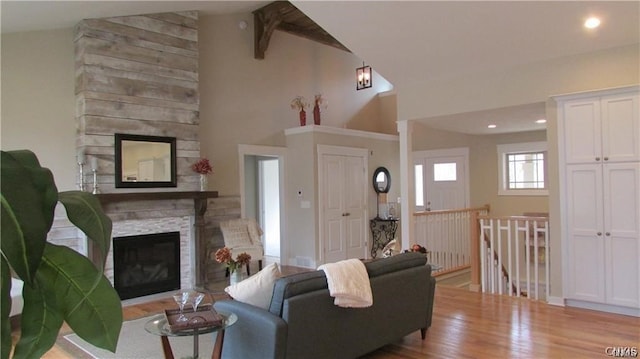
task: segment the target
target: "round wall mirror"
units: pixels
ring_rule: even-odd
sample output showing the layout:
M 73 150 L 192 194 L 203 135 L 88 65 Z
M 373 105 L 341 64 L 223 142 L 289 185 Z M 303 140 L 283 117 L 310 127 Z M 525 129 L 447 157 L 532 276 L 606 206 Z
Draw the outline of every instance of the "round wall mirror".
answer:
M 373 175 L 373 186 L 376 193 L 388 193 L 390 188 L 390 183 L 391 181 L 389 171 L 384 167 L 378 167 L 375 171 Z

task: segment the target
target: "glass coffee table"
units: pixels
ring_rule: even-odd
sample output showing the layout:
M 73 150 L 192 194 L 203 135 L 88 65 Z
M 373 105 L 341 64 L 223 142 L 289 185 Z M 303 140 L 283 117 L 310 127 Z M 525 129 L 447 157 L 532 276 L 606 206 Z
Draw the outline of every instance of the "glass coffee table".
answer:
M 224 317 L 224 321 L 222 325 L 218 326 L 208 327 L 193 329 L 188 329 L 176 331 L 171 331 L 165 315 L 161 314 L 153 317 L 145 324 L 145 330 L 152 334 L 160 336 L 165 359 L 174 359 L 173 353 L 169 342 L 168 337 L 193 336 L 193 359 L 199 359 L 199 335 L 208 333 L 217 332 L 216 339 L 211 357 L 213 359 L 217 359 L 221 358 L 222 349 L 224 337 L 224 330 L 236 323 L 238 317 L 233 313 L 217 311 Z

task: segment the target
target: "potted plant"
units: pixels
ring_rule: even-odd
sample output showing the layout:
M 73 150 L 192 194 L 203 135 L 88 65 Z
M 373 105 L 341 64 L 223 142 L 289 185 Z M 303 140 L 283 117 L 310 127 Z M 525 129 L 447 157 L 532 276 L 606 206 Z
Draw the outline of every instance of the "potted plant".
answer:
M 102 273 L 111 241 L 112 221 L 105 215 L 97 198 L 88 192 L 76 191 L 58 192 L 51 170 L 41 167 L 35 154 L 27 150 L 1 151 L 0 163 L 1 199 L 1 255 L 0 260 L 1 304 L 1 359 L 8 358 L 12 347 L 9 315 L 11 302 L 10 291 L 12 275 L 24 281 L 23 294 L 24 305 L 21 320 L 20 338 L 15 347 L 14 358 L 39 358 L 54 345 L 63 322 L 67 323 L 76 334 L 93 345 L 115 352 L 122 323 L 122 312 L 121 303 L 116 291 Z M 98 268 L 86 257 L 69 248 L 47 242 L 47 236 L 54 220 L 54 211 L 58 201 L 64 205 L 68 219 L 100 247 L 101 260 Z
M 241 280 L 241 268 L 249 263 L 251 259 L 251 256 L 245 252 L 239 253 L 234 261 L 231 251 L 228 247 L 224 247 L 219 249 L 215 252 L 215 258 L 218 263 L 223 263 L 229 272 L 231 284 L 235 284 Z

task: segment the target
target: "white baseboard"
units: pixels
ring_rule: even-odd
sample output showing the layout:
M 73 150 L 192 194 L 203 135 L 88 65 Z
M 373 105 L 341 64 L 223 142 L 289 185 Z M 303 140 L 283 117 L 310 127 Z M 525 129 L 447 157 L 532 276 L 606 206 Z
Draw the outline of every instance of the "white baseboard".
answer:
M 585 309 L 600 311 L 617 314 L 627 315 L 629 316 L 640 317 L 640 308 L 623 307 L 619 306 L 598 303 L 588 302 L 578 300 L 574 300 L 566 299 L 566 305 L 571 307 L 575 307 Z
M 565 302 L 564 298 L 560 297 L 550 296 L 547 299 L 547 303 L 550 305 L 565 307 Z

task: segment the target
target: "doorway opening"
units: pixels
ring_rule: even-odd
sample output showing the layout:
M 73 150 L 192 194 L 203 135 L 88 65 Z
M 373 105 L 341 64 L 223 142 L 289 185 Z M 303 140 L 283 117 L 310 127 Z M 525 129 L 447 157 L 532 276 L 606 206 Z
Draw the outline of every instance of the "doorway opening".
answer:
M 284 149 L 275 147 L 240 145 L 241 212 L 243 218 L 255 218 L 263 231 L 262 237 L 265 254 L 265 265 L 273 263 L 287 264 L 282 261 L 285 245 L 283 238 L 284 229 L 282 219 L 283 205 Z

